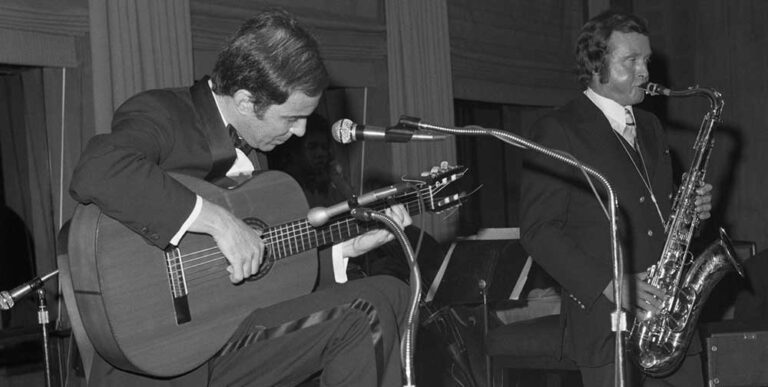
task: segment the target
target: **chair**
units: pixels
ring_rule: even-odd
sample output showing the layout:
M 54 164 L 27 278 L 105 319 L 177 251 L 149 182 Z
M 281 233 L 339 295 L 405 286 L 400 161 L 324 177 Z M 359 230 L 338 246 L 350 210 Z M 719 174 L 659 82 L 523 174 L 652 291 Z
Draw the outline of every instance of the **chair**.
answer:
M 425 298 L 437 305 L 483 305 L 483 333 L 486 365 L 485 378 L 488 386 L 502 387 L 509 383 L 506 371 L 511 369 L 544 371 L 548 373 L 547 378 L 556 382 L 562 371 L 574 372 L 577 366 L 567 359 L 561 360 L 557 359 L 561 343 L 561 330 L 559 324 L 559 315 L 550 315 L 512 323 L 490 330 L 487 318 L 489 305 L 523 305 L 526 301 L 517 301 L 528 279 L 532 261 L 518 241 L 519 229 L 485 229 L 478 232 L 478 236 L 459 241 L 450 248 L 434 281 Z
M 560 303 L 559 286 L 539 268 L 532 268 L 523 280 L 526 284 L 521 293 L 526 294 L 516 301 L 509 300 L 495 304 L 496 314 L 506 324 L 486 331 L 485 345 L 488 368 L 486 377 L 488 386 L 503 387 L 511 385 L 525 385 L 568 386 L 581 383 L 576 364 L 572 360 L 561 357 L 562 349 L 562 330 L 560 326 Z
M 489 331 L 485 339 L 486 352 L 491 361 L 491 379 L 488 384 L 494 387 L 506 387 L 510 385 L 510 370 L 525 371 L 540 371 L 546 375 L 547 386 L 555 386 L 562 385 L 563 372 L 578 372 L 576 364 L 569 359 L 563 358 L 558 359 L 562 343 L 562 335 L 559 323 L 560 315 L 547 315 L 528 320 L 520 321 L 498 327 Z

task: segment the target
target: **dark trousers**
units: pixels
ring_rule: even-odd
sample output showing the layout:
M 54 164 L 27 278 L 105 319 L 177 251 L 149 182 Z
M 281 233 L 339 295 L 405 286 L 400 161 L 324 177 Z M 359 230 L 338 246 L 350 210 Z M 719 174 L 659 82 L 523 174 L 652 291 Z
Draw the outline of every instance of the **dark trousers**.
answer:
M 689 354 L 683 361 L 679 369 L 673 373 L 663 378 L 655 378 L 644 375 L 640 370 L 629 365 L 625 369 L 625 387 L 642 387 L 669 386 L 689 387 L 704 386 L 704 381 L 700 354 Z M 585 387 L 615 387 L 615 377 L 614 362 L 605 366 L 599 367 L 580 367 L 583 385 Z
M 211 386 L 291 386 L 299 383 L 321 369 L 321 386 L 403 386 L 399 353 L 399 341 L 405 321 L 409 298 L 408 288 L 397 278 L 386 276 L 375 276 L 327 288 L 299 298 L 255 311 L 243 322 L 230 340 L 209 363 L 209 380 Z

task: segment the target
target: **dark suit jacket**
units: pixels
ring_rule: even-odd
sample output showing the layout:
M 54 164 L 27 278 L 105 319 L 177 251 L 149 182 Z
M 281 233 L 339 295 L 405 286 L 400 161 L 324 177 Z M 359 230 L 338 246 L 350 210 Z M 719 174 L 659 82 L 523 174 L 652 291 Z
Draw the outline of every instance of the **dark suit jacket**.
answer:
M 610 328 L 610 314 L 615 307 L 601 294 L 612 278 L 609 220 L 578 169 L 531 151 L 526 151 L 521 192 L 521 239 L 526 250 L 563 287 L 562 322 L 564 329 L 563 347 L 566 355 L 582 366 L 604 365 L 613 362 L 613 333 Z M 625 271 L 629 273 L 642 272 L 659 259 L 666 238 L 663 226 L 646 187 L 621 144 L 629 145 L 614 133 L 607 118 L 585 95 L 581 94 L 568 104 L 539 120 L 531 129 L 530 138 L 543 145 L 565 151 L 602 173 L 612 186 L 618 198 L 620 238 L 624 252 Z M 673 192 L 671 162 L 666 138 L 658 118 L 640 109 L 634 109 L 637 126 L 637 136 L 652 188 L 665 220 L 669 214 Z M 599 191 L 604 192 L 599 182 L 594 182 Z M 635 154 L 637 165 L 642 169 L 640 160 Z
M 71 195 L 80 203 L 95 203 L 106 214 L 120 221 L 158 247 L 164 248 L 192 211 L 195 201 L 195 194 L 165 173 L 171 171 L 201 178 L 214 178 L 208 174 L 224 176 L 235 158 L 235 151 L 227 130 L 222 121 L 206 79 L 189 88 L 162 89 L 143 92 L 126 101 L 113 116 L 112 133 L 96 136 L 90 140 L 73 175 L 70 187 Z

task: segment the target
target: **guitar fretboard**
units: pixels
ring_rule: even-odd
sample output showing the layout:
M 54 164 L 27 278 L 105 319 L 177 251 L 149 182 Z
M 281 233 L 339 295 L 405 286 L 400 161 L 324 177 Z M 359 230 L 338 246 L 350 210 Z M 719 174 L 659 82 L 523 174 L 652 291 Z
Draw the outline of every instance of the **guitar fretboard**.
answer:
M 266 229 L 262 235 L 266 248 L 275 260 L 291 256 L 310 249 L 338 243 L 380 227 L 377 223 L 360 221 L 350 216 L 331 218 L 331 223 L 320 227 L 314 227 L 305 219 L 290 222 Z M 429 191 L 432 189 L 428 187 L 393 197 L 394 201 L 403 204 L 410 215 L 418 215 L 422 210 L 421 199 L 431 200 L 432 196 Z M 375 210 L 385 209 L 389 204 L 380 204 L 370 207 Z

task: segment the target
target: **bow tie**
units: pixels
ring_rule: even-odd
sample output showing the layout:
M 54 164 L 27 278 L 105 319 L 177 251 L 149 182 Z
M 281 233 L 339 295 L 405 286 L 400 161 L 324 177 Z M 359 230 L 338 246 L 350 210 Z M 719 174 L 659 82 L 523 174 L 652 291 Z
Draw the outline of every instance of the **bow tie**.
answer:
M 253 148 L 239 135 L 234 127 L 230 124 L 227 126 L 229 131 L 230 137 L 235 148 L 240 149 L 243 153 L 247 155 Z

